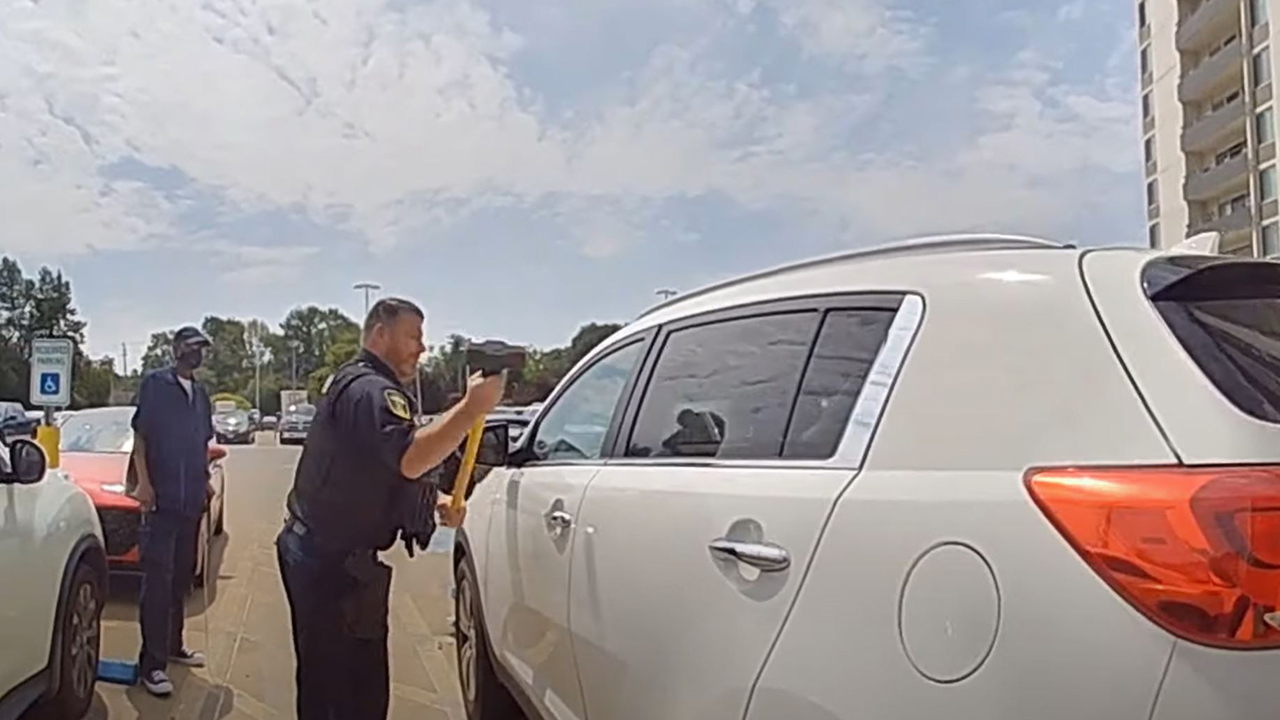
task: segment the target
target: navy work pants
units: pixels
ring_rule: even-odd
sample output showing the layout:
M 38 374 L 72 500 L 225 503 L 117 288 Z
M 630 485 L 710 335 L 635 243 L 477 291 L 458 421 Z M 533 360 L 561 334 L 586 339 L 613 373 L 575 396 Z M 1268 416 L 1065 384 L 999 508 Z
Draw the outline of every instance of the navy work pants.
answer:
M 377 561 L 371 550 L 356 569 L 344 557 L 320 550 L 312 539 L 286 527 L 277 538 L 277 557 L 291 613 L 296 666 L 297 720 L 386 720 L 389 707 L 390 689 L 387 624 L 391 568 Z
M 170 654 L 182 649 L 185 613 L 185 596 L 191 586 L 195 570 L 200 516 L 190 516 L 170 511 L 155 511 L 143 515 L 140 537 L 140 550 L 143 575 L 140 605 L 141 628 L 143 641 L 139 664 L 144 675 L 155 670 L 165 670 Z

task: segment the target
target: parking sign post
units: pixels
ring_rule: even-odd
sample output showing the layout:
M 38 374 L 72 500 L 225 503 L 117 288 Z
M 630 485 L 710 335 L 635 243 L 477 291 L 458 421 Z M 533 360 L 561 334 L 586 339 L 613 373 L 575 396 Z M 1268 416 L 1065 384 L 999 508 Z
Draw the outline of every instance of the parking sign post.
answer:
M 72 341 L 66 338 L 35 338 L 32 342 L 30 361 L 30 403 L 45 409 L 45 424 L 37 428 L 37 441 L 44 449 L 49 459 L 49 467 L 59 467 L 60 432 L 52 423 L 53 409 L 70 405 L 74 347 Z

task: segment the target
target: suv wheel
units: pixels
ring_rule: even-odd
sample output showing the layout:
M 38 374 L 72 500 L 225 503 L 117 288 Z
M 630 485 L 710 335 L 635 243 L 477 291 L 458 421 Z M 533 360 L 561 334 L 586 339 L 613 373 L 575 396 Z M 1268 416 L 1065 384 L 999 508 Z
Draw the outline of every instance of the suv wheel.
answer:
M 489 652 L 487 637 L 479 607 L 474 572 L 465 558 L 458 566 L 456 572 L 455 623 L 455 642 L 459 679 L 467 715 L 472 720 L 494 720 L 525 717 L 497 676 Z
M 87 713 L 93 700 L 100 654 L 101 629 L 100 622 L 103 589 L 91 568 L 80 563 L 74 574 L 60 622 L 60 681 L 56 693 L 44 700 L 31 716 L 37 718 L 81 718 Z

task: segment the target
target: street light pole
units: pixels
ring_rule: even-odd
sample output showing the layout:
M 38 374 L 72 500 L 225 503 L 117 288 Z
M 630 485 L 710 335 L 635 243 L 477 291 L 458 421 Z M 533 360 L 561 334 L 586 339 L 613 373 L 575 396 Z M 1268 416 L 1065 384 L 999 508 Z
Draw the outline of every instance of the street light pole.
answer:
M 367 282 L 358 282 L 352 288 L 364 292 L 364 315 L 367 317 L 370 305 L 370 293 L 379 291 L 383 288 L 379 283 Z
M 296 340 L 289 343 L 292 353 L 291 387 L 291 389 L 297 389 L 297 355 L 300 344 Z

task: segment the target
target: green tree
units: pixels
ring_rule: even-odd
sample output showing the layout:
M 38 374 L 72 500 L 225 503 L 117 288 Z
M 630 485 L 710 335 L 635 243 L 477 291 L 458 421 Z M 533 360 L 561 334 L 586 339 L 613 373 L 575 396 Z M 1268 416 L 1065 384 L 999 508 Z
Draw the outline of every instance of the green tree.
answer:
M 73 375 L 79 377 L 86 361 L 78 347 L 83 346 L 85 325 L 74 305 L 71 284 L 61 273 L 42 266 L 35 279 L 27 278 L 18 263 L 9 257 L 0 257 L 0 398 L 22 398 L 26 396 L 29 377 L 28 358 L 31 338 L 38 336 L 57 336 L 70 338 L 77 346 Z
M 207 351 L 200 378 L 211 391 L 241 394 L 250 388 L 253 366 L 252 357 L 246 337 L 246 324 L 239 320 L 208 315 L 202 323 L 202 329 L 213 345 Z
M 74 373 L 73 386 L 73 406 L 78 409 L 108 405 L 112 400 L 112 394 L 116 384 L 116 376 L 113 357 L 105 357 L 96 361 L 83 357 L 78 360 Z
M 78 317 L 78 310 L 74 307 L 70 282 L 63 277 L 61 271 L 53 271 L 46 267 L 42 267 L 34 284 L 31 299 L 31 312 L 29 322 L 30 337 L 39 336 L 54 336 L 71 338 L 77 347 L 83 346 L 86 323 Z
M 340 367 L 355 357 L 360 352 L 360 331 L 354 325 L 350 327 L 341 327 L 335 330 L 334 335 L 325 353 L 323 364 L 310 374 L 308 382 L 308 389 L 314 397 L 319 397 L 326 381 Z
M 294 350 L 296 346 L 296 376 L 300 386 L 304 386 L 308 378 L 325 364 L 330 347 L 336 342 L 345 338 L 352 332 L 359 333 L 359 325 L 336 308 L 322 309 L 315 305 L 292 309 L 281 324 L 282 342 L 271 350 L 277 368 L 287 378 L 293 378 Z
M 173 362 L 172 349 L 174 330 L 165 330 L 152 333 L 147 347 L 142 357 L 141 364 L 144 372 L 166 367 Z
M 578 362 L 600 343 L 621 329 L 623 325 L 611 323 L 600 324 L 596 323 L 590 323 L 580 327 L 571 340 L 568 350 L 568 362 L 569 368 L 565 368 L 565 372 Z

